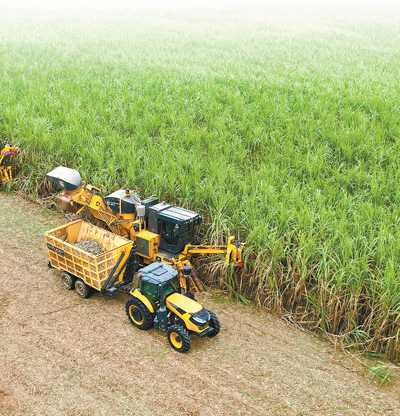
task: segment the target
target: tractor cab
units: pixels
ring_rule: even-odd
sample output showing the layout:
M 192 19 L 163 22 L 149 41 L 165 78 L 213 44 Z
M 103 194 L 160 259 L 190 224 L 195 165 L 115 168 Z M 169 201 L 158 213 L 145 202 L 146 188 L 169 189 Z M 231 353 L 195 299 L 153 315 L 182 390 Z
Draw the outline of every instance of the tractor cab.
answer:
M 215 314 L 206 309 L 191 296 L 189 291 L 181 295 L 178 273 L 172 266 L 164 263 L 153 263 L 140 270 L 137 275 L 140 282 L 139 288 L 131 292 L 132 296 L 127 302 L 126 309 L 130 322 L 140 329 L 148 329 L 152 327 L 167 331 L 170 344 L 174 349 L 180 352 L 186 352 L 190 347 L 191 343 L 189 333 L 202 337 L 212 337 L 218 334 L 220 327 L 219 321 Z M 191 267 L 186 267 L 183 271 L 185 275 L 190 275 Z
M 157 308 L 157 303 L 159 303 L 160 285 L 162 285 L 162 295 L 164 300 L 173 293 L 180 293 L 180 283 L 177 271 L 171 267 L 163 263 L 153 263 L 139 271 L 137 275 L 140 283 L 139 288 L 140 292 L 149 300 L 155 311 Z
M 191 243 L 193 240 L 197 226 L 201 223 L 202 218 L 198 213 L 179 207 L 173 206 L 163 202 L 149 207 L 148 218 L 148 228 L 150 232 L 161 235 L 161 243 L 159 249 L 172 254 L 176 254 L 182 251 L 186 245 Z

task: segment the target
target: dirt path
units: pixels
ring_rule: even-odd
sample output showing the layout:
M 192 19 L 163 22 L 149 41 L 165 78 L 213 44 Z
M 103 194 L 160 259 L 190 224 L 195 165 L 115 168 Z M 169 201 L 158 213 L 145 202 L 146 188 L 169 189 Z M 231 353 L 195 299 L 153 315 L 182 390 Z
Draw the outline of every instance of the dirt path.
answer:
M 170 348 L 166 336 L 160 331 L 140 332 L 129 323 L 124 310 L 125 295 L 113 298 L 96 295 L 86 300 L 78 298 L 74 292 L 63 289 L 59 281 L 59 272 L 47 268 L 47 255 L 42 232 L 63 223 L 64 219 L 18 197 L 0 195 L 0 415 L 256 415 L 400 415 L 400 382 L 396 381 L 390 387 L 380 387 L 357 362 L 334 352 L 331 345 L 299 331 L 274 317 L 243 305 L 215 302 L 211 293 L 201 295 L 200 300 L 220 316 L 223 331 L 214 339 L 194 339 L 191 353 L 181 355 Z

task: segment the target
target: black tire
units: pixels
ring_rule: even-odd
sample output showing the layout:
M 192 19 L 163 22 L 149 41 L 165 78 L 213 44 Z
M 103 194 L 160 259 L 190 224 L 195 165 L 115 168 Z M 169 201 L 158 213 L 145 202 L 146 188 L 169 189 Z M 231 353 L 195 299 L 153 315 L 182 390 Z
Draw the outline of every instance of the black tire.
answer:
M 208 311 L 210 315 L 209 326 L 213 328 L 214 330 L 213 332 L 208 335 L 208 337 L 215 337 L 220 331 L 221 327 L 220 322 L 215 313 L 212 312 L 208 310 Z
M 135 297 L 132 297 L 126 301 L 126 312 L 131 323 L 138 328 L 142 330 L 147 330 L 153 327 L 155 314 L 150 312 L 144 303 L 139 299 Z
M 91 288 L 80 279 L 76 279 L 74 287 L 75 287 L 75 290 L 78 296 L 82 298 L 88 298 L 91 294 L 92 293 Z
M 177 351 L 181 353 L 185 353 L 190 349 L 191 345 L 191 340 L 188 331 L 184 328 L 178 325 L 173 325 L 168 328 L 168 340 L 172 348 Z
M 74 289 L 75 285 L 76 277 L 64 271 L 61 275 L 61 281 L 62 285 L 65 289 L 70 290 Z

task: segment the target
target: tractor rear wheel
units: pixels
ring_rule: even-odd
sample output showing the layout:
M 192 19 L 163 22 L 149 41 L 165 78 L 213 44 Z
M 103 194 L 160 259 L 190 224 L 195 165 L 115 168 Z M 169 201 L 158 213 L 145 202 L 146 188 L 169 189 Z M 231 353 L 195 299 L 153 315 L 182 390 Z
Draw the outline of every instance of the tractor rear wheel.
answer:
M 75 285 L 76 278 L 70 274 L 64 271 L 61 275 L 61 282 L 64 288 L 70 290 L 74 289 Z
M 216 314 L 208 310 L 208 311 L 210 315 L 209 326 L 213 328 L 214 330 L 213 332 L 208 335 L 208 337 L 213 337 L 217 335 L 220 331 L 221 326 L 220 325 L 219 319 L 217 318 Z
M 179 352 L 184 353 L 190 349 L 191 345 L 191 340 L 188 331 L 184 328 L 178 325 L 173 325 L 168 328 L 168 340 L 172 348 Z
M 141 330 L 145 330 L 149 329 L 153 326 L 155 314 L 150 312 L 144 303 L 139 299 L 135 297 L 131 297 L 126 303 L 126 312 L 131 323 Z
M 80 279 L 77 279 L 75 283 L 75 290 L 78 296 L 82 298 L 88 298 L 91 294 L 91 288 Z

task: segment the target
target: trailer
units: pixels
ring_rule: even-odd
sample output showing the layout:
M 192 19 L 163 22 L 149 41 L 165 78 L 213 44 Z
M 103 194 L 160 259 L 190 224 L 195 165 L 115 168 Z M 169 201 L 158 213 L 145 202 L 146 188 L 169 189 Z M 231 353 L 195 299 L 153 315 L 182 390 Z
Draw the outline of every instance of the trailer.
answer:
M 132 241 L 80 220 L 77 220 L 45 232 L 45 236 L 49 257 L 49 267 L 61 270 L 61 283 L 67 290 L 75 289 L 78 295 L 83 298 L 90 296 L 93 288 L 103 294 L 111 294 L 122 288 L 129 291 L 129 285 L 132 281 L 133 273 L 125 273 L 135 253 Z M 101 254 L 93 254 L 75 245 L 90 239 L 96 240 L 103 249 Z

